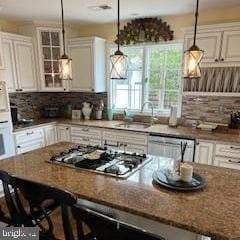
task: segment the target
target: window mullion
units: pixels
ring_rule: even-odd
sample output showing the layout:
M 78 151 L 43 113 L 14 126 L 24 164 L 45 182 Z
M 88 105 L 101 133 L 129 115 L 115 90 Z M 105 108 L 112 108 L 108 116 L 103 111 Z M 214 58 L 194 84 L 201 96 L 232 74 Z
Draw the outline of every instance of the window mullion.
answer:
M 142 104 L 147 100 L 148 96 L 147 97 L 148 91 L 147 92 L 148 85 L 148 81 L 149 81 L 148 77 L 149 57 L 149 52 L 147 47 L 144 47 L 143 50 L 143 61 L 142 78 Z

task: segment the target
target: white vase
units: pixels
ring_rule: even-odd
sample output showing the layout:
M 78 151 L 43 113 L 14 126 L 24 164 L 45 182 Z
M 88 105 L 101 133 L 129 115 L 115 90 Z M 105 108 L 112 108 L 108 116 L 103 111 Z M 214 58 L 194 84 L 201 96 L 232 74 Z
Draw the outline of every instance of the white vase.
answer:
M 97 120 L 101 120 L 102 118 L 102 110 L 97 110 L 96 113 L 96 118 Z
M 90 105 L 92 104 L 85 102 L 83 104 L 82 112 L 85 120 L 89 120 L 90 118 L 90 116 L 92 112 L 93 106 Z

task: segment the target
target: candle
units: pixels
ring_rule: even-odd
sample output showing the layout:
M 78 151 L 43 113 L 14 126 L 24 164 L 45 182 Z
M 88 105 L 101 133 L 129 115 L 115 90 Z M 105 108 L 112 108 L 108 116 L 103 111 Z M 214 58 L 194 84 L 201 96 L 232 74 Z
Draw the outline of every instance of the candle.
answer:
M 180 168 L 180 179 L 185 182 L 190 182 L 192 181 L 193 171 L 193 167 L 190 165 L 185 163 L 181 165 Z

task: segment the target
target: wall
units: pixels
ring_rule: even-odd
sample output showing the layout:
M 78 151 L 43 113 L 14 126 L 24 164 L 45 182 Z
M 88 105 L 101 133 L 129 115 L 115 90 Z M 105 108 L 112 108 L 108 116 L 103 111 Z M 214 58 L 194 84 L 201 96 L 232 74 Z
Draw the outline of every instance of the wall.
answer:
M 70 102 L 74 109 L 81 109 L 83 101 L 89 102 L 95 106 L 103 99 L 105 107 L 104 108 L 103 115 L 106 119 L 107 99 L 107 93 L 97 93 L 99 94 L 93 93 L 37 93 L 9 93 L 10 102 L 16 104 L 19 109 L 20 118 L 33 119 L 37 119 L 43 116 L 43 107 L 49 104 L 54 104 L 60 107 L 60 112 L 61 116 L 64 116 L 64 112 L 66 104 Z M 93 110 L 92 118 L 94 118 L 94 112 Z
M 9 21 L 3 20 L 0 19 L 0 27 L 1 31 L 9 32 L 13 33 L 17 33 L 18 31 L 18 27 L 16 22 Z
M 240 6 L 233 8 L 212 9 L 208 11 L 200 12 L 199 17 L 199 24 L 201 25 L 221 23 L 232 22 L 240 21 Z M 80 26 L 79 28 L 81 36 L 90 36 L 95 35 L 106 39 L 111 42 L 116 38 L 117 29 L 116 27 L 116 23 L 109 23 L 107 24 L 99 24 Z M 183 39 L 183 33 L 182 28 L 189 27 L 194 25 L 194 13 L 190 14 L 164 17 L 161 18 L 168 23 L 174 31 L 175 39 Z M 122 22 L 121 25 L 122 26 L 127 22 Z

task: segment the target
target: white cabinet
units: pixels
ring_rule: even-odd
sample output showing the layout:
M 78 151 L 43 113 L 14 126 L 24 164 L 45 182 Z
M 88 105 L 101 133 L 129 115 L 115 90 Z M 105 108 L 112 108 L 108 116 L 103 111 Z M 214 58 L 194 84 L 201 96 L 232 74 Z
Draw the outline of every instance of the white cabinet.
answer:
M 62 30 L 58 28 L 50 28 L 39 27 L 37 30 L 38 47 L 39 57 L 41 88 L 42 91 L 68 91 L 68 86 L 67 81 L 62 81 L 60 78 L 59 65 L 58 60 L 62 54 L 63 45 L 62 38 Z
M 195 158 L 195 162 L 197 163 L 211 165 L 213 164 L 214 150 L 214 145 L 216 144 L 212 143 L 203 141 L 198 141 L 196 147 Z
M 5 65 L 4 64 L 4 57 L 3 59 L 4 54 L 2 44 L 2 40 L 1 31 L 0 34 L 0 69 L 4 69 Z
M 214 165 L 222 167 L 231 168 L 240 170 L 240 145 L 234 144 L 221 144 L 217 143 L 216 146 L 215 154 Z
M 80 144 L 91 145 L 96 146 L 94 145 L 101 146 L 102 146 L 102 132 L 101 130 L 96 128 L 82 127 L 71 127 L 71 134 L 72 142 Z
M 12 34 L 6 33 L 2 33 L 2 37 L 4 53 L 5 71 L 3 71 L 3 77 L 7 84 L 8 89 L 10 92 L 19 91 L 36 91 L 37 89 L 36 67 L 35 63 L 34 50 L 32 40 L 33 39 L 28 37 Z
M 15 133 L 14 134 L 16 150 L 16 153 L 19 154 L 25 153 L 33 150 L 41 148 L 45 146 L 44 134 L 44 130 L 41 128 L 33 128 L 35 129 L 26 130 Z
M 222 33 L 220 32 L 216 32 L 204 33 L 199 32 L 197 35 L 197 39 L 196 43 L 199 48 L 203 50 L 204 50 L 204 56 L 202 62 L 205 63 L 210 63 L 218 61 L 220 57 L 220 53 L 222 38 Z M 193 42 L 193 34 L 188 34 L 186 35 L 185 36 L 185 50 L 189 49 L 192 46 Z
M 105 66 L 105 40 L 100 38 L 94 37 L 90 37 L 88 38 L 76 38 L 69 41 L 68 47 L 68 51 L 69 55 L 72 59 L 73 80 L 70 83 L 70 91 L 96 92 L 102 92 L 106 91 Z
M 58 142 L 70 142 L 71 140 L 71 133 L 70 126 L 66 125 L 58 125 L 57 128 L 57 132 Z
M 57 127 L 54 125 L 50 125 L 52 126 L 48 126 L 44 128 L 45 138 L 45 142 L 46 146 L 47 146 L 57 143 L 58 139 L 57 138 Z
M 105 143 L 109 147 L 114 150 L 125 150 L 130 152 L 147 153 L 147 149 L 148 135 L 143 133 L 139 133 L 127 131 L 117 130 L 104 130 L 103 133 L 102 142 L 104 146 Z
M 223 34 L 223 40 L 221 57 L 222 61 L 227 62 L 240 62 L 240 49 L 239 45 L 240 41 L 240 30 L 238 31 L 225 31 Z
M 196 45 L 201 49 L 204 50 L 204 56 L 202 62 L 202 67 L 217 67 L 236 66 L 240 66 L 240 50 L 239 46 L 240 36 L 240 23 L 229 23 L 225 24 L 221 24 L 200 26 L 198 28 Z M 185 29 L 185 50 L 189 48 L 193 43 L 193 30 L 188 28 L 189 29 Z

